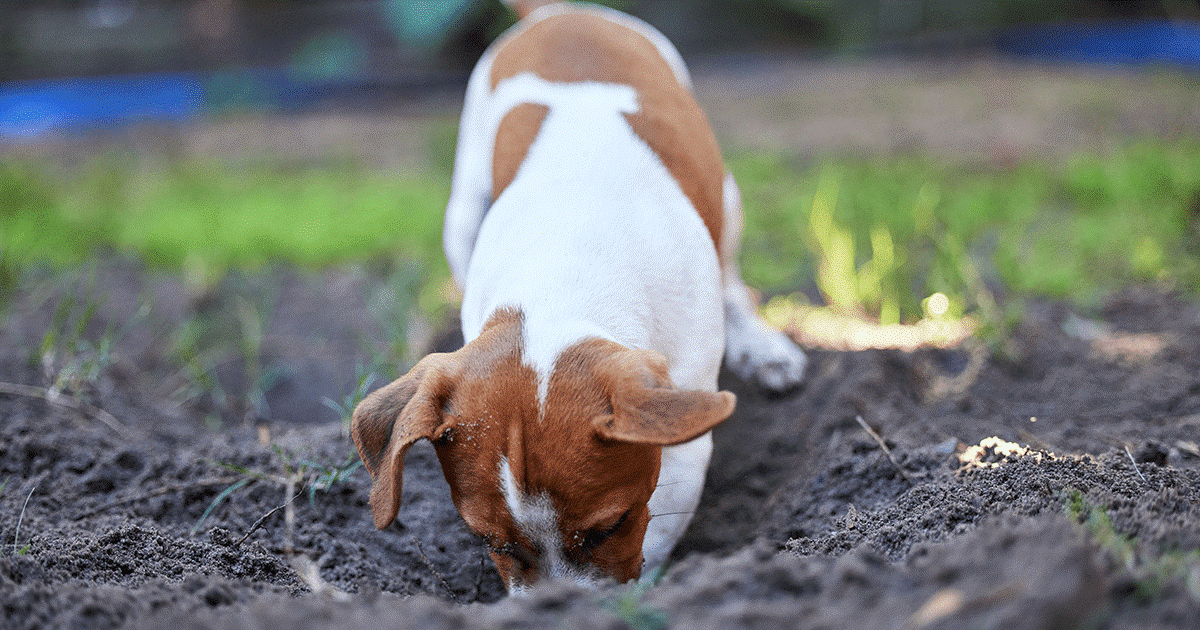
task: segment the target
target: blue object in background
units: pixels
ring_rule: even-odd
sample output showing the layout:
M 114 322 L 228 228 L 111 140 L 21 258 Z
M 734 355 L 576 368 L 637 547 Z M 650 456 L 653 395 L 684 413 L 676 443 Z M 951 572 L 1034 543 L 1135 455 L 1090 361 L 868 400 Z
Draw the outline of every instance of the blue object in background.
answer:
M 156 73 L 88 78 L 49 79 L 0 83 L 0 138 L 33 139 L 48 131 L 79 131 L 142 122 L 179 123 L 200 115 L 242 108 L 277 112 L 308 107 L 332 95 L 351 92 L 362 82 L 340 77 L 311 77 L 287 68 L 236 69 L 211 73 Z
M 1196 68 L 1200 67 L 1200 25 L 1194 22 L 1180 21 L 1147 20 L 1072 24 L 1036 25 L 1015 28 L 1001 34 L 997 39 L 997 46 L 1000 52 L 1019 57 L 1072 62 L 1118 64 L 1165 64 Z
M 331 96 L 347 96 L 361 92 L 371 81 L 353 70 L 364 65 L 364 51 L 339 39 L 326 37 L 315 41 L 289 68 L 233 69 L 208 74 L 183 72 L 19 81 L 0 83 L 0 138 L 33 140 L 48 131 L 78 131 L 146 121 L 181 122 L 199 115 L 244 107 L 272 111 L 306 108 Z M 1020 58 L 1085 63 L 1172 65 L 1193 70 L 1200 69 L 1200 23 L 1157 20 L 1023 26 L 1003 31 L 995 40 L 998 52 Z M 417 40 L 443 31 L 447 22 L 453 20 L 465 1 L 404 3 L 397 0 L 388 5 L 393 9 L 408 7 L 391 18 L 404 23 Z
M 144 120 L 178 122 L 202 112 L 205 107 L 203 82 L 191 73 L 155 73 L 149 74 L 85 78 L 21 81 L 0 83 L 0 135 L 12 137 L 34 137 L 52 129 L 73 130 L 109 126 Z

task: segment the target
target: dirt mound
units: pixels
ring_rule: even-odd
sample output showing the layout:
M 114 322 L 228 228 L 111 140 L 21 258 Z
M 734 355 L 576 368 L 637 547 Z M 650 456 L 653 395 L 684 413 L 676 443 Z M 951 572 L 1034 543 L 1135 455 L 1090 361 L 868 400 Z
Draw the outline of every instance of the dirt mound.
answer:
M 236 276 L 197 296 L 176 278 L 109 260 L 84 279 L 29 275 L 19 279 L 0 338 L 0 600 L 5 627 L 349 628 L 428 627 L 723 628 L 727 627 L 896 628 L 1015 627 L 1193 628 L 1200 611 L 1200 307 L 1168 294 L 1130 290 L 1087 318 L 1055 303 L 1032 304 L 1010 345 L 988 354 L 974 349 L 811 353 L 810 377 L 803 390 L 770 398 L 725 375 L 722 385 L 739 393 L 738 412 L 715 432 L 716 449 L 705 498 L 671 565 L 654 587 L 624 585 L 589 591 L 555 583 L 522 598 L 506 598 L 490 561 L 454 511 L 431 446 L 419 444 L 409 452 L 399 523 L 380 533 L 371 526 L 366 503 L 370 484 L 325 397 L 338 400 L 356 384 L 355 366 L 396 346 L 380 304 L 388 282 L 356 271 L 330 271 L 316 277 L 286 269 Z

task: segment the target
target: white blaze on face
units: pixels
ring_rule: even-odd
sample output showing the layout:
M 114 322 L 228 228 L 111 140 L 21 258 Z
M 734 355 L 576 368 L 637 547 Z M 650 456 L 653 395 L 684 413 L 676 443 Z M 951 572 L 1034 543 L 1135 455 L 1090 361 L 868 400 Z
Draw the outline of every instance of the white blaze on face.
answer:
M 559 517 L 548 494 L 542 493 L 532 497 L 525 494 L 518 485 L 507 458 L 500 457 L 500 478 L 506 505 L 517 527 L 535 546 L 534 552 L 538 560 L 537 572 L 542 579 L 568 579 L 585 586 L 595 584 L 597 580 L 591 572 L 568 561 L 564 556 L 562 540 L 559 531 Z M 511 583 L 507 586 L 512 593 L 524 592 L 524 585 Z

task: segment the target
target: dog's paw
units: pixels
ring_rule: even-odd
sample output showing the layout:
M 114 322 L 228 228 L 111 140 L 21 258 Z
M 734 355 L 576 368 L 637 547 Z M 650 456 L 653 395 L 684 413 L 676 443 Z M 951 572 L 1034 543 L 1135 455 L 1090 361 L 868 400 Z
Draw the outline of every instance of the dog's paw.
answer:
M 727 330 L 726 353 L 726 367 L 743 380 L 754 382 L 764 389 L 778 393 L 793 389 L 802 383 L 807 363 L 805 353 L 782 333 L 756 319 Z

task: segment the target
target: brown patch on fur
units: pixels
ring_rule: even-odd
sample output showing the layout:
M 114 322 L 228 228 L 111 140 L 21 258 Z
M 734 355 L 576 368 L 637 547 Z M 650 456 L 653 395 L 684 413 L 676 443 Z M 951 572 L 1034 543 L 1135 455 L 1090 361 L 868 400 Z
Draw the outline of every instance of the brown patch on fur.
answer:
M 528 15 L 533 11 L 543 6 L 556 3 L 560 0 L 506 0 L 506 4 L 508 4 L 519 18 L 523 18 Z
M 547 491 L 554 498 L 566 557 L 575 563 L 594 566 L 621 582 L 638 578 L 642 565 L 641 546 L 649 520 L 646 504 L 655 489 L 661 460 L 661 448 L 653 445 L 616 442 L 602 439 L 591 424 L 594 418 L 611 412 L 610 380 L 604 372 L 608 358 L 627 351 L 623 346 L 606 340 L 590 339 L 575 344 L 561 352 L 550 377 L 544 413 L 537 431 L 527 434 L 525 482 L 530 489 Z M 597 537 L 611 528 L 628 511 L 628 515 L 612 533 L 596 544 L 588 539 L 588 532 Z
M 523 317 L 519 311 L 503 309 L 492 315 L 480 336 L 453 353 L 428 355 L 403 377 L 372 394 L 357 407 L 351 431 L 373 480 L 370 502 L 377 528 L 389 525 L 399 510 L 404 454 L 421 437 L 432 440 L 455 504 L 470 529 L 486 539 L 504 582 L 530 584 L 538 580 L 538 553 L 508 510 L 501 484 L 500 461 L 506 457 L 518 487 L 528 496 L 548 496 L 556 510 L 566 558 L 579 567 L 592 567 L 622 582 L 639 577 L 642 563 L 641 546 L 650 517 L 647 504 L 656 486 L 661 460 L 661 446 L 689 439 L 710 428 L 732 409 L 732 394 L 676 390 L 671 384 L 664 360 L 657 354 L 598 339 L 581 340 L 561 353 L 550 376 L 545 403 L 539 406 L 536 372 L 524 362 L 522 339 Z
M 404 376 L 371 394 L 357 406 L 352 421 L 351 432 L 361 457 L 373 478 L 370 502 L 375 526 L 382 529 L 395 519 L 400 505 L 404 456 L 411 445 L 421 438 L 433 440 L 435 444 L 452 439 L 459 432 L 477 430 L 475 425 L 464 425 L 461 414 L 454 411 L 467 398 L 466 404 L 471 411 L 468 393 L 482 381 L 488 382 L 494 399 L 536 410 L 536 379 L 532 370 L 520 363 L 521 316 L 517 311 L 502 310 L 493 315 L 479 337 L 456 352 L 432 354 L 424 358 Z M 501 422 L 488 419 L 484 426 L 507 427 Z M 500 403 L 498 410 L 504 414 L 508 410 Z M 448 462 L 442 459 L 444 471 Z
M 492 178 L 493 186 L 492 199 L 497 199 L 502 191 L 512 182 L 530 147 L 534 141 L 548 112 L 548 107 L 542 104 L 522 103 L 507 112 L 500 123 L 495 140 L 492 164 L 493 169 Z
M 724 166 L 716 140 L 703 112 L 690 93 L 679 84 L 670 66 L 652 42 L 640 33 L 599 16 L 581 12 L 554 15 L 541 20 L 501 44 L 492 63 L 490 79 L 492 90 L 504 79 L 529 70 L 546 81 L 561 82 L 593 81 L 629 85 L 639 94 L 640 112 L 625 116 L 633 130 L 660 158 L 700 215 L 719 251 L 721 239 Z M 519 164 L 493 165 L 494 172 L 515 173 Z M 505 159 L 524 158 L 523 150 L 505 153 Z M 528 128 L 522 128 L 519 138 L 529 134 Z
M 521 340 L 523 317 L 518 311 L 504 309 L 493 315 L 479 337 L 458 352 L 470 351 L 464 358 L 464 366 L 454 390 L 445 402 L 446 414 L 454 419 L 452 429 L 434 443 L 454 503 L 469 526 L 475 531 L 489 538 L 502 538 L 512 534 L 505 528 L 493 530 L 500 523 L 511 522 L 499 483 L 499 458 L 515 450 L 519 453 L 520 432 L 513 433 L 513 427 L 523 427 L 536 421 L 538 410 L 536 373 L 523 361 Z M 522 465 L 518 457 L 515 466 Z

